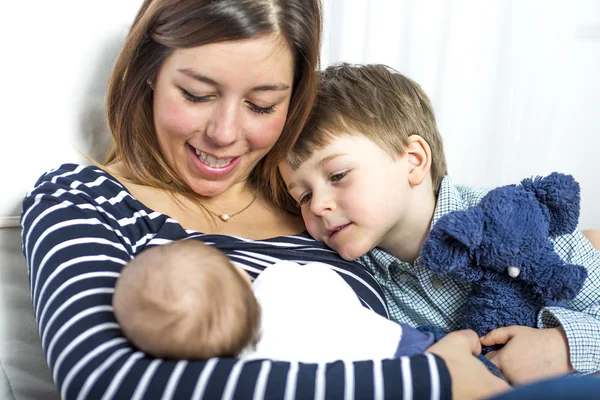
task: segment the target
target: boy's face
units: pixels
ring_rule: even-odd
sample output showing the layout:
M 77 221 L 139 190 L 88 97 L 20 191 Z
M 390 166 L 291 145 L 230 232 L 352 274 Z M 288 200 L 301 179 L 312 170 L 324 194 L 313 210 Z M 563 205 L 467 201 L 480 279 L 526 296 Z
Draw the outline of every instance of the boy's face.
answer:
M 383 241 L 397 237 L 411 205 L 410 186 L 408 182 L 409 165 L 406 156 L 395 159 L 370 140 L 361 135 L 354 136 L 342 135 L 321 150 L 317 151 L 295 171 L 284 161 L 278 166 L 290 194 L 299 204 L 308 232 L 316 239 L 325 243 L 336 251 L 345 259 L 352 260 L 362 256 Z

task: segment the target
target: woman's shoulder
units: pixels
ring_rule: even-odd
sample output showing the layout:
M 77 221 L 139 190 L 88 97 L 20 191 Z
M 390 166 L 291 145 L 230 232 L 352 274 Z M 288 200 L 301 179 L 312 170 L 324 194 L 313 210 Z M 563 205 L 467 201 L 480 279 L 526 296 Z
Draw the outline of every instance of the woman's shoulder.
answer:
M 48 232 L 52 232 L 61 241 L 68 240 L 81 240 L 107 244 L 116 248 L 124 244 L 127 254 L 135 254 L 144 249 L 147 244 L 153 241 L 158 245 L 185 237 L 186 233 L 177 222 L 165 215 L 148 208 L 134 197 L 114 176 L 99 167 L 74 164 L 64 164 L 45 173 L 39 178 L 34 187 L 25 197 L 22 204 L 21 224 L 24 230 L 31 233 L 33 238 L 39 236 L 40 240 Z
M 22 207 L 24 219 L 30 214 L 41 215 L 52 213 L 57 219 L 94 218 L 122 221 L 139 216 L 157 214 L 132 197 L 128 190 L 113 176 L 100 167 L 76 164 L 63 164 L 44 173 L 36 182 L 34 186 L 26 195 L 23 201 Z
M 125 189 L 116 178 L 97 166 L 90 166 L 72 163 L 66 163 L 45 172 L 40 176 L 36 182 L 32 191 L 46 187 L 58 188 L 62 187 L 72 189 L 78 188 L 82 190 L 101 191 L 121 191 Z
M 131 208 L 140 209 L 142 205 L 132 201 L 132 197 L 125 187 L 115 178 L 99 167 L 76 164 L 63 164 L 42 174 L 33 187 L 26 195 L 23 202 L 24 213 L 30 207 L 43 203 L 47 208 L 54 204 L 75 205 L 81 209 L 91 209 L 97 207 L 111 208 L 110 213 L 117 217 L 121 214 L 131 212 Z

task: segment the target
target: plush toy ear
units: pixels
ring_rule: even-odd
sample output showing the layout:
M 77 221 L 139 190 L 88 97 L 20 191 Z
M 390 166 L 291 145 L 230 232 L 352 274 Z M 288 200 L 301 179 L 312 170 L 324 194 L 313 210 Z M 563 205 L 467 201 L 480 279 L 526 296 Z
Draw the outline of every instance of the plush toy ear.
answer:
M 481 242 L 483 229 L 482 214 L 481 209 L 477 208 L 473 208 L 465 211 L 457 211 L 447 214 L 438 220 L 431 229 L 421 249 L 420 257 L 425 266 L 435 272 L 442 273 L 446 273 L 456 269 L 466 268 L 470 262 L 469 250 L 476 248 Z
M 483 233 L 483 215 L 481 209 L 477 207 L 476 207 L 463 211 L 456 211 L 448 214 L 443 218 L 440 219 L 436 225 L 447 234 L 471 250 L 480 245 Z
M 532 179 L 524 179 L 521 183 L 524 188 L 533 192 L 540 203 L 544 206 L 547 211 L 545 213 L 549 226 L 549 236 L 554 237 L 566 234 L 571 233 L 576 229 L 578 222 L 580 210 L 580 189 L 579 185 L 572 176 L 555 172 L 546 177 L 536 177 Z

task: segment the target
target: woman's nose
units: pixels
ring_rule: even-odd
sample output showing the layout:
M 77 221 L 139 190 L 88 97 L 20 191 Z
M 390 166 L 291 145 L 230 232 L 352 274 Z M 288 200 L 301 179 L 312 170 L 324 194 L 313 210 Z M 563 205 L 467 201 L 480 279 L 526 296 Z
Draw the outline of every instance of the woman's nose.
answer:
M 224 147 L 233 143 L 237 140 L 239 131 L 239 125 L 240 111 L 238 106 L 234 104 L 221 103 L 216 107 L 212 116 L 212 120 L 207 127 L 206 134 L 216 145 Z

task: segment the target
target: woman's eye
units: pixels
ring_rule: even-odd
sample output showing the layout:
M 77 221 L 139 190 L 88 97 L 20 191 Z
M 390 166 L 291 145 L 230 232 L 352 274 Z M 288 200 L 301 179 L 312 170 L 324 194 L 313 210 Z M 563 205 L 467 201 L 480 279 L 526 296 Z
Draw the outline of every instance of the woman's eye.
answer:
M 181 88 L 181 92 L 184 98 L 189 101 L 195 103 L 200 103 L 209 101 L 211 96 L 197 96 L 193 95 L 187 91 L 185 89 Z
M 347 171 L 344 172 L 335 174 L 331 176 L 330 180 L 333 182 L 339 181 L 345 177 L 347 173 Z
M 275 111 L 275 106 L 263 107 L 258 106 L 250 102 L 246 103 L 252 111 L 258 114 L 273 114 Z
M 300 198 L 299 203 L 301 205 L 302 205 L 311 200 L 312 196 L 312 193 L 308 193 Z

